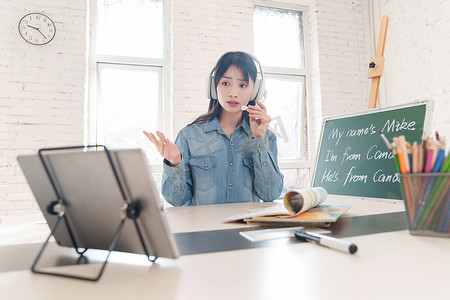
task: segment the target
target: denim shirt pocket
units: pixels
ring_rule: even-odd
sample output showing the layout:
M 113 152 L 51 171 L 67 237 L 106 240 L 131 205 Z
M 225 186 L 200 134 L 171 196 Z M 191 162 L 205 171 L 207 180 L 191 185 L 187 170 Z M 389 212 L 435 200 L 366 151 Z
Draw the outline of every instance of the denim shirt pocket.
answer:
M 194 190 L 207 191 L 211 189 L 211 187 L 215 187 L 216 169 L 216 164 L 215 157 L 211 156 L 200 156 L 198 157 L 191 157 L 189 160 L 189 164 L 191 167 L 192 179 Z
M 243 181 L 243 186 L 250 190 L 251 192 L 253 189 L 253 183 L 255 175 L 254 174 L 254 167 L 253 158 L 243 158 L 243 162 L 244 166 L 243 171 L 244 173 L 242 177 Z

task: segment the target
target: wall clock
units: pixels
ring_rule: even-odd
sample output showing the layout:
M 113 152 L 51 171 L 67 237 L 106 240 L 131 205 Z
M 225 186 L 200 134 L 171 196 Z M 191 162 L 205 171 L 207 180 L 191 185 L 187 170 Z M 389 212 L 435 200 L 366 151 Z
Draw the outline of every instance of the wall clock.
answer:
M 47 44 L 52 41 L 55 36 L 56 32 L 56 27 L 53 21 L 47 16 L 41 13 L 29 13 L 22 17 L 18 25 L 18 29 L 21 36 L 24 40 L 31 44 L 36 45 L 43 45 Z

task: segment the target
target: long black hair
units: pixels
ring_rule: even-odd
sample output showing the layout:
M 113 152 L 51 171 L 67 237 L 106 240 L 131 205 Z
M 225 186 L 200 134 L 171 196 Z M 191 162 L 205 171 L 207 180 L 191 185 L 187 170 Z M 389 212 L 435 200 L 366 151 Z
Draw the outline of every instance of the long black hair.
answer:
M 235 65 L 241 69 L 243 73 L 245 81 L 249 82 L 250 77 L 255 83 L 257 74 L 257 70 L 254 59 L 250 54 L 243 52 L 237 51 L 235 52 L 228 52 L 223 55 L 218 61 L 212 72 L 214 79 L 214 88 L 217 88 L 217 86 L 224 73 L 226 72 L 231 65 Z M 218 99 L 210 99 L 209 105 L 208 112 L 197 117 L 190 125 L 209 121 L 219 116 L 221 112 L 222 108 L 219 103 Z M 248 120 L 248 111 L 243 111 L 243 117 Z

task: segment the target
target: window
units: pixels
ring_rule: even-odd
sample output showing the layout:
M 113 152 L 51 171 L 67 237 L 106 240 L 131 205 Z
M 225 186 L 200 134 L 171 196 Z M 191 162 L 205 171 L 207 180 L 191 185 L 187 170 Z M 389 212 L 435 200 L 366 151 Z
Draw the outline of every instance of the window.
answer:
M 254 45 L 256 53 L 263 64 L 267 66 L 293 68 L 305 68 L 305 62 L 303 35 L 302 12 L 275 8 L 256 6 L 254 14 Z
M 256 6 L 254 12 L 254 50 L 263 67 L 266 82 L 267 98 L 264 102 L 272 118 L 270 128 L 277 135 L 279 154 L 279 163 L 285 178 L 285 186 L 289 188 L 296 187 L 305 187 L 309 185 L 309 174 L 311 167 L 309 157 L 307 101 L 306 97 L 307 67 L 305 55 L 304 30 L 304 11 L 260 6 Z
M 111 149 L 126 148 L 140 148 L 145 151 L 151 164 L 160 165 L 160 157 L 155 148 L 146 138 L 142 130 L 154 131 L 167 129 L 168 121 L 163 118 L 164 114 L 168 107 L 165 103 L 164 80 L 164 70 L 166 66 L 166 61 L 164 55 L 165 43 L 164 4 L 163 0 L 129 0 L 125 1 L 109 0 L 98 0 L 91 3 L 92 16 L 92 33 L 90 54 L 91 86 L 88 105 L 87 142 L 91 144 L 102 144 Z

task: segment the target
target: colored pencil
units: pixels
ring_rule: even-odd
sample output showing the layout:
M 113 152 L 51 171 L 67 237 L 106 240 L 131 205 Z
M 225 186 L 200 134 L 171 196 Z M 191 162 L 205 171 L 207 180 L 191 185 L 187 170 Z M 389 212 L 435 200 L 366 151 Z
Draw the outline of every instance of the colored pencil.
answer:
M 430 140 L 428 140 L 427 143 L 427 160 L 426 160 L 424 172 L 426 173 L 430 173 L 432 170 L 434 165 L 433 162 L 433 158 L 436 148 L 436 144 Z
M 441 194 L 446 194 L 448 189 L 445 188 L 449 178 L 448 176 L 444 176 L 436 177 L 436 176 L 431 178 L 429 184 L 428 182 L 427 191 L 431 186 L 431 191 L 427 200 L 424 195 L 421 204 L 425 201 L 426 202 L 422 212 L 417 212 L 415 219 L 419 216 L 419 220 L 417 223 L 417 229 L 424 229 L 424 226 L 427 222 L 428 218 L 432 218 L 433 213 L 430 217 L 430 214 L 434 206 L 439 206 L 440 204 L 438 200 Z M 442 162 L 445 152 L 445 141 L 442 137 L 439 142 L 440 145 L 439 150 L 433 150 L 440 153 L 437 154 L 436 162 L 434 163 L 433 172 L 437 172 L 441 171 L 444 172 L 447 170 L 441 168 Z M 435 145 L 437 143 L 432 143 Z
M 417 224 L 417 229 L 422 229 L 425 222 L 429 216 L 429 215 L 439 196 L 443 192 L 445 185 L 448 180 L 448 176 L 438 177 L 438 178 L 434 176 L 434 177 L 431 178 L 427 188 L 431 186 L 431 191 L 429 195 L 428 199 L 422 199 L 426 202 L 420 216 L 418 216 L 419 220 Z
M 440 194 L 439 194 L 435 204 L 433 206 L 429 215 L 429 216 L 423 225 L 424 230 L 425 229 L 430 228 L 433 222 L 437 222 L 437 220 L 439 216 L 439 214 L 437 214 L 438 210 L 443 208 L 444 199 L 445 199 L 450 187 L 450 182 L 448 179 L 443 189 Z
M 432 148 L 434 151 L 433 150 L 432 166 L 431 164 L 432 169 L 433 169 L 436 162 L 438 151 L 438 143 L 436 141 L 432 141 Z M 432 171 L 433 170 L 429 171 L 432 172 Z
M 446 210 L 445 222 L 443 226 L 440 231 L 445 232 L 449 232 L 450 230 L 450 204 L 449 206 L 450 201 L 447 201 Z
M 418 146 L 418 172 L 421 173 L 423 172 L 424 168 L 424 152 L 423 143 L 420 143 Z
M 441 172 L 450 172 L 450 155 L 447 155 L 447 157 L 444 162 L 441 168 Z
M 403 154 L 403 158 L 405 167 L 405 173 L 410 173 L 410 166 L 408 154 L 406 141 L 404 135 L 400 135 L 398 138 L 399 146 L 400 149 Z
M 412 208 L 414 199 L 413 199 L 411 191 L 411 188 L 414 188 L 414 186 L 411 181 L 414 178 L 408 177 L 403 177 L 402 179 L 404 187 L 404 189 L 406 197 L 406 206 Z M 412 210 L 410 208 L 409 212 L 407 209 L 407 215 L 409 220 L 409 224 L 413 222 L 414 215 L 412 213 L 408 213 Z
M 412 172 L 414 173 L 418 173 L 419 167 L 419 160 L 418 145 L 416 141 L 414 141 L 412 147 Z
M 407 151 L 407 155 L 410 167 L 410 171 L 412 174 L 413 170 L 412 170 L 413 168 L 412 151 L 412 147 L 410 143 L 408 142 L 406 142 Z
M 399 146 L 399 142 L 397 137 L 396 137 L 393 139 L 395 144 L 397 145 L 396 150 L 397 148 L 397 154 L 399 165 L 400 170 L 402 174 L 405 174 L 406 172 L 405 164 L 404 159 L 403 153 L 401 147 Z
M 427 145 L 428 138 L 425 134 L 422 136 L 422 140 L 423 156 L 423 169 L 425 169 L 425 166 L 427 158 L 427 150 L 428 152 Z
M 437 231 L 444 223 L 445 216 L 446 210 L 445 210 L 447 203 L 449 199 L 450 193 L 447 193 L 439 206 L 438 206 L 435 214 L 433 218 L 432 222 L 428 228 L 431 230 L 435 230 Z M 447 182 L 450 183 L 450 181 Z
M 450 229 L 447 224 L 447 226 L 445 226 L 447 215 L 450 215 L 450 193 L 447 193 L 443 205 L 441 206 L 441 210 L 440 214 L 438 211 L 438 214 L 437 219 L 438 217 L 437 223 L 433 226 L 434 230 L 441 232 L 445 232 L 449 230 Z
M 395 166 L 396 164 L 396 169 L 398 173 L 401 173 L 397 152 L 397 147 L 394 142 L 392 144 L 391 142 L 391 147 L 394 158 Z
M 445 151 L 445 144 L 443 149 L 441 144 L 437 152 L 438 152 L 435 164 L 434 165 L 432 172 L 433 172 L 435 173 L 440 171 L 443 162 Z
M 425 185 L 426 187 L 422 196 L 421 199 L 420 203 L 414 217 L 413 221 L 411 225 L 411 230 L 416 230 L 421 219 L 428 199 L 429 198 L 433 188 L 436 177 L 431 177 Z

